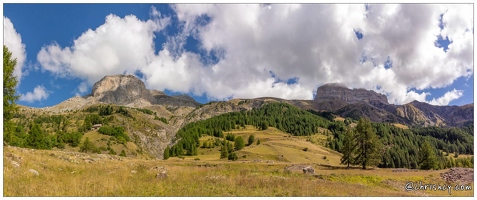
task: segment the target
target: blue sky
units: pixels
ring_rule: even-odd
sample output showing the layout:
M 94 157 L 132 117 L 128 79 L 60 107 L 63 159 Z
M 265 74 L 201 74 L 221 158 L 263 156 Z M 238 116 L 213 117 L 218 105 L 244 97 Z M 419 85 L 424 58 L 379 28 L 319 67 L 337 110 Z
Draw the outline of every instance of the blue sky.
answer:
M 463 5 L 417 5 L 413 4 L 401 5 L 332 5 L 310 4 L 293 5 L 281 4 L 200 5 L 140 4 L 3 4 L 4 28 L 4 43 L 20 60 L 16 73 L 21 76 L 17 92 L 23 96 L 18 103 L 34 107 L 52 106 L 76 95 L 85 95 L 90 92 L 93 84 L 106 75 L 123 74 L 134 74 L 144 81 L 148 89 L 164 90 L 169 95 L 188 94 L 201 103 L 213 100 L 226 100 L 232 98 L 250 98 L 269 96 L 291 99 L 313 99 L 317 87 L 328 82 L 340 82 L 350 87 L 371 89 L 387 95 L 390 103 L 401 104 L 417 100 L 437 105 L 461 105 L 473 103 L 473 6 Z

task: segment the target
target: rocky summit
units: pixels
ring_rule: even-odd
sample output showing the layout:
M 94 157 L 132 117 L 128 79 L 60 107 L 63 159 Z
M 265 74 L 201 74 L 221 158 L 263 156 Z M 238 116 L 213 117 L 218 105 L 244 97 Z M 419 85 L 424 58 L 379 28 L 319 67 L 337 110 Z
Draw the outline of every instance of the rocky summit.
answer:
M 359 89 L 350 89 L 343 84 L 335 83 L 329 83 L 319 87 L 314 101 L 308 103 L 312 105 L 309 109 L 332 112 L 342 117 L 349 117 L 355 119 L 362 117 L 366 117 L 376 122 L 389 122 L 406 124 L 412 126 L 460 126 L 473 121 L 473 104 L 458 106 L 437 106 L 422 102 L 414 101 L 406 104 L 400 105 L 389 104 L 386 96 L 375 92 L 371 90 Z M 295 106 L 302 107 L 299 103 Z
M 317 89 L 317 93 L 315 99 L 316 101 L 320 101 L 339 100 L 349 103 L 357 103 L 361 102 L 372 103 L 378 103 L 389 104 L 386 96 L 382 94 L 379 94 L 375 92 L 370 90 L 361 89 L 350 89 L 342 84 L 336 83 L 330 83 L 322 86 Z
M 133 75 L 117 75 L 113 76 L 106 76 L 96 83 L 93 86 L 91 95 L 99 101 L 108 103 L 121 104 L 119 105 L 131 103 L 140 99 L 147 100 L 145 101 L 154 102 L 153 97 L 149 91 L 146 88 L 144 83 Z
M 90 96 L 99 102 L 116 104 L 119 105 L 129 105 L 135 107 L 139 107 L 153 104 L 164 105 L 183 106 L 194 107 L 200 104 L 190 97 L 186 95 L 170 96 L 167 95 L 163 92 L 155 90 L 150 90 L 146 89 L 145 84 L 138 78 L 132 75 L 114 75 L 112 76 L 106 76 L 96 83 L 94 85 Z

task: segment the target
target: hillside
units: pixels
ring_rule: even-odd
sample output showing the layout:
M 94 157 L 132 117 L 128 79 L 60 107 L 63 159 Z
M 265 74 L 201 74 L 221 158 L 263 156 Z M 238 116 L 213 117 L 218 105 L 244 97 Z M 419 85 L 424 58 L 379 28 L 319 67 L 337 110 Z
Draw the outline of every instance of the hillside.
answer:
M 94 85 L 91 94 L 84 97 L 73 97 L 55 106 L 44 108 L 30 108 L 22 106 L 14 121 L 23 127 L 18 137 L 26 137 L 29 130 L 29 121 L 35 121 L 38 117 L 42 118 L 49 117 L 62 118 L 55 121 L 37 121 L 46 133 L 53 137 L 59 130 L 72 133 L 83 126 L 88 115 L 99 114 L 98 107 L 111 105 L 113 109 L 111 116 L 102 116 L 100 121 L 106 121 L 112 126 L 123 126 L 138 149 L 129 151 L 125 149 L 128 155 L 136 156 L 137 152 L 151 157 L 162 158 L 164 150 L 167 146 L 173 146 L 178 138 L 176 134 L 180 129 L 193 122 L 204 120 L 227 113 L 236 112 L 247 112 L 255 109 L 259 109 L 270 103 L 287 103 L 304 110 L 314 110 L 330 120 L 346 118 L 356 120 L 364 116 L 375 122 L 384 122 L 394 124 L 401 127 L 438 126 L 448 127 L 457 126 L 463 126 L 473 121 L 473 104 L 462 106 L 433 106 L 425 103 L 415 102 L 399 106 L 388 104 L 384 96 L 361 89 L 352 90 L 338 84 L 327 84 L 319 88 L 316 100 L 287 100 L 278 98 L 266 97 L 251 99 L 233 99 L 228 101 L 212 102 L 200 105 L 187 95 L 169 96 L 160 91 L 146 89 L 144 83 L 136 77 L 129 75 L 116 75 L 114 76 L 106 76 Z M 121 105 L 131 117 L 117 112 Z M 100 146 L 104 146 L 102 142 L 93 141 Z M 85 111 L 96 107 L 96 110 L 91 112 Z M 90 130 L 83 130 L 82 135 Z
M 56 150 L 37 150 L 7 146 L 3 146 L 4 177 L 3 188 L 5 196 L 164 196 L 473 196 L 473 191 L 473 183 L 459 183 L 472 188 L 471 190 L 458 191 L 454 190 L 434 191 L 430 190 L 418 191 L 405 191 L 404 186 L 408 181 L 438 184 L 449 184 L 439 174 L 452 172 L 448 170 L 425 171 L 417 170 L 412 171 L 374 168 L 370 170 L 348 169 L 338 164 L 340 154 L 311 142 L 309 137 L 294 137 L 273 128 L 263 131 L 248 126 L 244 129 L 234 130 L 229 132 L 244 137 L 253 134 L 262 141 L 259 145 L 255 143 L 238 151 L 238 160 L 233 162 L 226 159 L 219 159 L 218 149 L 200 148 L 197 156 L 164 160 L 153 160 L 102 154 L 81 153 Z M 307 165 L 315 169 L 314 175 L 304 174 L 301 169 Z M 205 136 L 201 142 L 209 140 Z M 305 152 L 302 148 L 309 148 Z
M 105 78 L 93 88 L 92 94 L 85 97 L 74 97 L 55 106 L 46 108 L 30 108 L 22 105 L 14 117 L 15 133 L 4 136 L 4 173 L 9 179 L 4 182 L 4 196 L 38 195 L 43 196 L 277 196 L 439 196 L 450 195 L 443 191 L 405 191 L 402 186 L 408 181 L 426 181 L 436 183 L 445 183 L 438 173 L 456 173 L 453 167 L 473 168 L 473 127 L 472 118 L 473 104 L 460 107 L 437 107 L 418 102 L 397 106 L 385 103 L 380 96 L 368 98 L 370 91 L 357 90 L 362 96 L 352 97 L 353 91 L 335 99 L 301 100 L 290 100 L 268 97 L 252 99 L 235 99 L 196 105 L 194 100 L 185 95 L 169 96 L 159 91 L 145 89 L 139 79 L 128 76 L 114 76 Z M 359 170 L 353 165 L 350 170 L 340 164 L 345 142 L 347 128 L 354 129 L 357 125 L 356 118 L 366 117 L 374 121 L 370 127 L 375 132 L 382 147 L 379 160 L 370 170 Z M 426 140 L 435 152 L 436 171 L 418 171 L 421 147 Z M 314 175 L 304 174 L 302 169 L 309 166 L 315 170 Z M 453 192 L 452 196 L 470 196 L 470 191 Z M 457 175 L 446 175 L 444 180 L 454 180 Z M 51 190 L 53 182 L 62 186 Z M 452 124 L 460 124 L 457 128 L 449 125 L 449 118 Z M 347 188 L 345 193 L 335 188 Z M 443 118 L 443 113 L 454 113 Z M 453 168 L 451 172 L 443 169 Z

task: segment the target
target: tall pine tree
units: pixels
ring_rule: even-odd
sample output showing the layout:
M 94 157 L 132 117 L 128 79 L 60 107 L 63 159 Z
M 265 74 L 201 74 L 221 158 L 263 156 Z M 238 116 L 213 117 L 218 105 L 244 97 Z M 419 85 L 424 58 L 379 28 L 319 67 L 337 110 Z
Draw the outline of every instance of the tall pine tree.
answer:
M 373 166 L 378 164 L 381 160 L 380 149 L 381 151 L 381 144 L 377 136 L 372 127 L 369 119 L 361 118 L 358 123 L 356 129 L 356 142 L 357 146 L 355 151 L 356 157 L 353 163 L 358 165 L 362 165 L 362 169 L 366 169 L 366 166 Z
M 350 127 L 349 126 L 346 130 L 345 136 L 343 142 L 343 147 L 342 151 L 343 155 L 341 159 L 341 164 L 347 164 L 348 169 L 353 162 L 353 154 L 355 150 L 356 146 L 354 130 Z
M 434 152 L 434 149 L 426 139 L 422 145 L 421 149 L 420 150 L 420 168 L 426 170 L 432 169 L 436 169 L 437 167 L 437 158 Z
M 12 58 L 12 54 L 4 44 L 3 49 L 4 49 L 3 56 L 3 121 L 4 141 L 8 143 L 12 141 L 14 129 L 14 126 L 11 120 L 15 112 L 17 112 L 18 108 L 16 105 L 16 101 L 20 96 L 15 95 L 16 91 L 16 87 L 18 83 L 17 77 L 13 75 L 14 68 L 17 63 L 16 58 Z
M 163 156 L 164 160 L 167 160 L 170 156 L 170 149 L 168 145 L 164 151 Z

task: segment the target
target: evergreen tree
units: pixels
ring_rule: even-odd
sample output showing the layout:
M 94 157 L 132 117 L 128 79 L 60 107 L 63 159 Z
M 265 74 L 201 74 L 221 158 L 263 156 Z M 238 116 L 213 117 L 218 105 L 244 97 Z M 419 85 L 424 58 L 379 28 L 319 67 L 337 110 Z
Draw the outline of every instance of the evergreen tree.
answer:
M 167 160 L 170 156 L 170 149 L 168 145 L 164 151 L 164 155 L 163 153 L 164 160 Z
M 257 141 L 257 145 L 259 145 L 261 143 L 259 138 Z
M 236 137 L 235 142 L 235 150 L 240 150 L 244 148 L 245 144 L 244 139 L 240 136 L 238 137 Z
M 267 121 L 263 121 L 261 124 L 261 128 L 260 126 L 261 130 L 267 130 L 268 128 L 268 122 Z
M 255 139 L 253 134 L 249 136 L 248 141 L 248 146 L 249 146 L 255 142 Z
M 86 137 L 84 141 L 83 140 L 83 144 L 80 147 L 80 152 L 86 152 L 90 151 L 92 152 L 96 151 L 97 147 L 90 141 L 89 137 Z
M 228 146 L 229 145 L 225 144 L 221 147 L 221 150 L 220 159 L 224 158 L 228 158 L 229 154 Z M 226 143 L 228 143 L 227 140 Z
M 347 164 L 348 169 L 349 168 L 351 163 L 353 163 L 353 152 L 355 151 L 356 145 L 355 141 L 354 140 L 354 130 L 350 127 L 349 126 L 346 130 L 345 136 L 343 142 L 343 146 L 342 151 L 343 155 L 341 159 L 341 164 Z
M 360 118 L 356 128 L 356 143 L 357 147 L 355 152 L 356 156 L 353 163 L 361 165 L 363 169 L 366 169 L 366 166 L 370 166 L 377 165 L 381 161 L 381 157 L 380 153 L 381 147 L 380 142 L 377 137 L 377 136 L 372 127 L 369 119 Z
M 37 124 L 33 122 L 33 123 L 30 129 L 28 138 L 27 139 L 28 146 L 29 146 L 36 149 L 48 149 L 45 143 L 44 144 L 45 140 L 42 138 L 46 137 L 46 136 L 41 129 L 41 127 Z
M 238 160 L 238 155 L 234 152 L 232 153 L 228 156 L 228 160 L 233 160 L 234 161 Z
M 12 58 L 12 54 L 4 44 L 3 48 L 4 49 L 3 62 L 3 121 L 4 141 L 8 143 L 12 142 L 14 130 L 14 126 L 11 120 L 16 112 L 18 111 L 18 107 L 16 105 L 16 101 L 20 96 L 15 95 L 16 91 L 16 87 L 18 83 L 17 77 L 13 75 L 14 68 L 17 63 L 16 58 Z
M 434 149 L 430 144 L 429 141 L 426 140 L 422 145 L 421 149 L 420 150 L 420 168 L 426 170 L 432 169 L 436 169 L 437 167 L 437 159 L 435 154 Z

